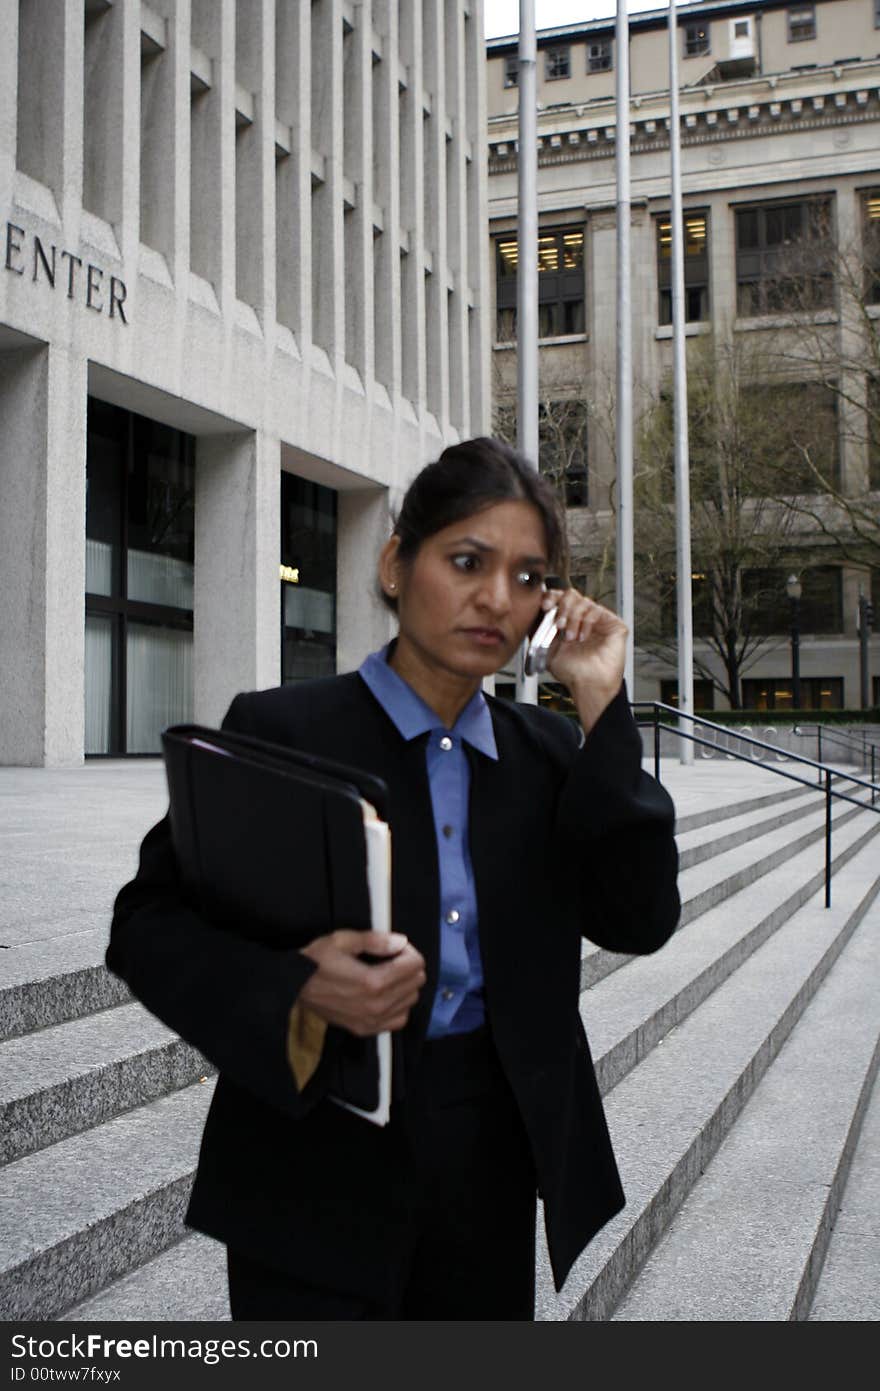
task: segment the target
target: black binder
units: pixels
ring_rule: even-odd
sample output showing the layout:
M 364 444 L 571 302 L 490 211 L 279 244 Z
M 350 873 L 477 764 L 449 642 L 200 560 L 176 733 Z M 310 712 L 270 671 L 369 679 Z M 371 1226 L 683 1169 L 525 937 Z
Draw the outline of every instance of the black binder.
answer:
M 338 927 L 362 929 L 390 927 L 390 846 L 387 828 L 387 788 L 380 779 L 338 763 L 246 735 L 191 724 L 168 728 L 161 737 L 169 790 L 172 838 L 185 891 L 205 920 L 275 949 L 295 949 Z M 390 1036 L 364 1040 L 330 1027 L 315 1084 L 337 1100 L 380 1124 L 386 1122 L 390 1096 Z

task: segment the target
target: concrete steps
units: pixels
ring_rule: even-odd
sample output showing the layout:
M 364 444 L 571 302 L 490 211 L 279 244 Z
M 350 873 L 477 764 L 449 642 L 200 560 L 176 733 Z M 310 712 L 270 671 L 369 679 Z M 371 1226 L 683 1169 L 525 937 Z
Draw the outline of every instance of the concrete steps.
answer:
M 554 1294 L 545 1255 L 539 1261 L 539 1317 L 547 1319 L 603 1320 L 612 1317 L 621 1299 L 726 1137 L 739 1125 L 741 1112 L 863 920 L 868 935 L 878 938 L 878 830 L 873 828 L 836 883 L 832 908 L 825 911 L 821 892 L 776 926 L 775 931 L 706 997 L 630 1068 L 606 1095 L 606 1107 L 628 1197 L 627 1208 L 602 1231 L 578 1261 L 559 1296 Z M 667 969 L 674 975 L 679 939 L 686 944 L 687 929 L 665 949 L 673 958 Z M 730 919 L 738 918 L 736 899 L 730 901 Z M 767 1260 L 774 1269 L 780 1255 L 774 1250 Z M 761 1175 L 751 1169 L 752 1182 L 760 1187 Z
M 792 1031 L 718 1150 L 612 1316 L 617 1320 L 801 1320 L 808 1313 L 880 1060 L 880 998 L 875 985 L 880 967 L 880 933 L 864 915 L 805 1009 L 798 1028 Z M 822 906 L 814 903 L 797 922 L 798 944 L 808 955 L 829 936 Z
M 760 1098 L 790 1085 L 798 1098 L 810 1077 L 809 1062 L 790 1074 L 776 1071 L 795 1048 L 830 1053 L 816 1021 L 839 1013 L 845 1024 L 857 1005 L 859 983 L 879 996 L 880 965 L 861 943 L 880 940 L 880 815 L 838 802 L 834 808 L 832 909 L 822 908 L 824 805 L 822 795 L 762 774 L 748 794 L 723 798 L 724 767 L 711 805 L 696 803 L 679 819 L 683 925 L 664 950 L 647 959 L 585 949 L 582 1005 L 628 1196 L 628 1208 L 587 1248 L 559 1296 L 554 1293 L 544 1252 L 538 1257 L 538 1319 L 643 1318 L 664 1281 L 651 1270 L 666 1248 L 712 1252 L 701 1202 L 714 1214 L 739 1168 L 760 1188 L 765 1171 L 747 1168 L 750 1151 L 763 1155 L 769 1142 Z M 224 1248 L 181 1225 L 212 1085 L 203 1059 L 129 998 L 102 966 L 107 931 L 82 918 L 83 931 L 24 928 L 0 991 L 0 1192 L 10 1200 L 0 1206 L 0 1308 L 12 1319 L 226 1319 Z M 864 1058 L 873 1015 L 865 1008 L 858 1041 L 847 1034 L 834 1046 L 850 1050 L 833 1123 L 829 1120 L 822 1174 L 810 1191 L 827 1199 L 815 1212 L 807 1278 L 793 1317 L 806 1317 L 840 1195 L 856 1226 L 834 1235 L 843 1270 L 854 1241 L 863 1253 L 871 1249 L 865 1213 L 878 1211 L 865 1197 L 849 1206 L 846 1172 L 871 1174 L 855 1147 L 862 1114 L 869 1116 L 871 1062 Z M 717 1317 L 788 1317 L 774 1291 L 791 1285 L 792 1262 L 774 1244 L 764 1262 L 773 1279 L 742 1310 Z M 813 1310 L 840 1308 L 845 1279 L 819 1283 Z M 780 1142 L 804 1149 L 795 1103 L 790 1119 L 778 1108 Z M 820 1007 L 825 990 L 843 991 L 844 1005 Z M 656 1314 L 656 1318 L 714 1318 L 713 1313 L 689 1312 Z
M 0 1171 L 0 1304 L 8 1320 L 50 1319 L 165 1249 L 180 1238 L 202 1130 L 214 1084 L 209 1082 L 185 1088 L 5 1165 Z

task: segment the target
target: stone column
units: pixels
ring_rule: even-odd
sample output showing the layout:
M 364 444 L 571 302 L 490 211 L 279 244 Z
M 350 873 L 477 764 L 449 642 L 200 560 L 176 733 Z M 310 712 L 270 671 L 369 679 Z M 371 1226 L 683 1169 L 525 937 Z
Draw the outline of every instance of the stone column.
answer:
M 279 567 L 280 505 L 280 448 L 278 440 L 259 432 L 199 437 L 196 452 L 194 641 L 194 719 L 201 724 L 218 725 L 233 696 L 239 692 L 276 685 L 280 679 L 280 592 Z
M 0 353 L 0 591 L 5 596 L 0 611 L 0 670 L 3 674 L 4 698 L 0 729 L 0 764 L 62 766 L 82 762 L 84 733 L 84 610 L 85 554 L 86 362 L 62 349 L 36 344 Z
M 396 628 L 393 616 L 380 599 L 376 574 L 379 551 L 391 532 L 389 495 L 386 489 L 373 488 L 339 492 L 338 499 L 337 627 L 337 670 L 341 672 L 356 669 L 368 653 L 377 649 L 389 640 Z

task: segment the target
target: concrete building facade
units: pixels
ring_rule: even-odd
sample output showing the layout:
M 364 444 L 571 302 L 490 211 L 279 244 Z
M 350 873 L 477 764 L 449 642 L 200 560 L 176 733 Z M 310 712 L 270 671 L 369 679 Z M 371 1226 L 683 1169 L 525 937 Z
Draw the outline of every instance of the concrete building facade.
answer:
M 417 469 L 450 442 L 487 430 L 489 422 L 484 47 L 479 0 L 4 0 L 0 4 L 0 481 L 0 763 L 64 765 L 91 753 L 156 753 L 161 727 L 178 718 L 217 723 L 233 693 L 320 671 L 351 668 L 388 635 L 388 617 L 375 595 L 374 560 L 401 492 Z
M 831 358 L 837 343 L 848 380 L 833 404 L 834 460 L 843 491 L 864 499 L 872 487 L 880 516 L 880 436 L 872 438 L 876 407 L 855 426 L 846 401 L 876 390 L 870 379 L 880 354 L 858 366 L 846 337 L 855 317 L 880 324 L 880 278 L 869 282 L 856 306 L 839 287 L 810 316 L 773 306 L 764 279 L 766 267 L 781 247 L 793 245 L 815 211 L 821 210 L 837 246 L 876 260 L 880 227 L 880 7 L 875 0 L 825 0 L 805 5 L 766 0 L 711 0 L 679 7 L 679 55 L 688 355 L 693 362 L 699 343 L 806 359 L 805 333 L 821 330 Z M 538 50 L 539 150 L 538 180 L 542 406 L 557 401 L 569 416 L 566 428 L 583 433 L 566 480 L 574 569 L 594 584 L 604 543 L 613 529 L 613 396 L 616 340 L 615 37 L 613 18 L 540 31 Z M 630 18 L 633 323 L 636 409 L 667 391 L 672 369 L 669 245 L 670 176 L 667 13 L 659 8 Z M 803 561 L 805 586 L 822 589 L 803 609 L 802 703 L 856 707 L 861 703 L 857 604 L 860 587 L 880 606 L 880 569 L 832 557 L 807 525 Z M 515 342 L 517 106 L 515 39 L 487 42 L 490 236 L 495 296 L 493 375 L 496 404 L 510 403 L 515 387 Z M 783 708 L 791 700 L 789 638 L 784 617 L 748 670 L 744 702 Z M 675 664 L 637 650 L 637 697 L 668 698 L 675 688 Z M 822 374 L 818 364 L 785 369 L 790 385 L 807 391 Z M 871 638 L 872 698 L 880 701 L 880 639 Z M 697 696 L 721 709 L 728 701 L 702 684 Z

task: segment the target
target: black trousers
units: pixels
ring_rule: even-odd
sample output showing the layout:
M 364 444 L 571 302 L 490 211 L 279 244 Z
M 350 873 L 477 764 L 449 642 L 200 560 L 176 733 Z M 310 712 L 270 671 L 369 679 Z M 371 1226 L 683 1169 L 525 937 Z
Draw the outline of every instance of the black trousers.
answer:
M 534 1313 L 536 1180 L 529 1144 L 513 1097 L 498 1062 L 487 1027 L 470 1034 L 449 1037 L 425 1044 L 417 1077 L 409 1089 L 404 1118 L 410 1139 L 416 1175 L 404 1269 L 399 1272 L 400 1298 L 392 1305 L 375 1303 L 339 1290 L 316 1288 L 284 1272 L 271 1269 L 231 1249 L 228 1253 L 230 1306 L 233 1320 L 349 1319 L 436 1320 L 532 1320 Z

